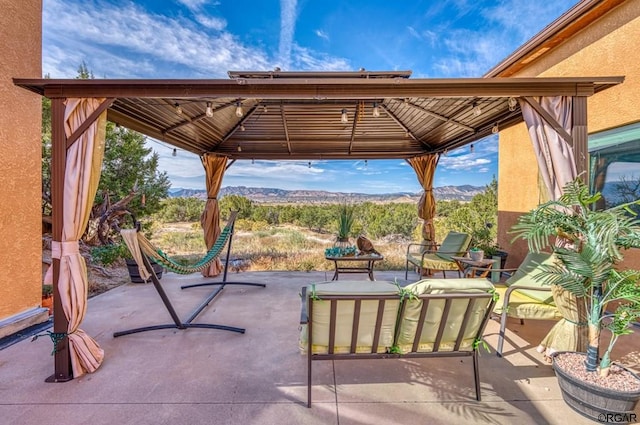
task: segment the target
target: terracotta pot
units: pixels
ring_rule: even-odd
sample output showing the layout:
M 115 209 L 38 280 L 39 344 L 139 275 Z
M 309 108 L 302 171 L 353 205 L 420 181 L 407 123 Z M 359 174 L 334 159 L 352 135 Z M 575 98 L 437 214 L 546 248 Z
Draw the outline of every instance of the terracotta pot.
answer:
M 51 295 L 43 295 L 41 304 L 43 308 L 47 308 L 49 311 L 49 315 L 53 315 L 53 296 Z
M 588 418 L 598 422 L 605 422 L 614 421 L 618 423 L 627 423 L 631 420 L 635 421 L 634 409 L 640 398 L 640 391 L 632 392 L 625 392 L 608 389 L 585 382 L 561 369 L 554 359 L 566 352 L 558 352 L 553 354 L 553 368 L 556 374 L 564 401 L 575 411 Z M 640 380 L 638 376 L 624 367 L 635 379 Z M 586 353 L 577 353 L 582 355 L 586 358 Z

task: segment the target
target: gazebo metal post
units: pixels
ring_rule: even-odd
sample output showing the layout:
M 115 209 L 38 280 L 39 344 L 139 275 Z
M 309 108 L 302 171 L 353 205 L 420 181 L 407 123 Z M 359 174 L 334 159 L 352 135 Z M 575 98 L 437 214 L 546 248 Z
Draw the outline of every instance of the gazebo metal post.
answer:
M 64 185 L 67 148 L 64 127 L 64 115 L 65 109 L 64 98 L 52 98 L 51 106 L 52 120 L 52 153 L 51 176 L 52 226 L 52 241 L 58 242 L 62 241 L 64 206 L 63 202 L 64 196 Z M 64 335 L 61 339 L 54 342 L 54 374 L 46 379 L 46 382 L 65 382 L 73 379 L 68 339 L 66 335 L 69 323 L 63 310 L 58 289 L 60 269 L 60 259 L 52 257 L 53 277 L 54 309 L 53 320 L 53 332 L 57 335 Z

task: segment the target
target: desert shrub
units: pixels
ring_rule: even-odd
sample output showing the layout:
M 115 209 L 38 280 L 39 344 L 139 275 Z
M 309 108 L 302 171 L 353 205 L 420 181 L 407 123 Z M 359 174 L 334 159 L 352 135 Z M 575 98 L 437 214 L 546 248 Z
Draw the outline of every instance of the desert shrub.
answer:
M 131 257 L 128 248 L 122 243 L 117 244 L 111 244 L 92 247 L 90 253 L 92 261 L 105 266 L 109 266 L 121 259 Z
M 205 207 L 205 201 L 200 199 L 188 197 L 179 197 L 175 198 L 169 198 L 162 201 L 161 205 L 162 207 L 155 217 L 158 221 L 165 222 L 183 222 L 198 221 Z

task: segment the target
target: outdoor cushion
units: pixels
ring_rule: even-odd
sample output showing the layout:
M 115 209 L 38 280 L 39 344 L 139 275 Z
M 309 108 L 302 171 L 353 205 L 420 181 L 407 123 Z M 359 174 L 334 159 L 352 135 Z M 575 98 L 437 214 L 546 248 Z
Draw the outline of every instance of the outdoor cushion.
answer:
M 453 261 L 452 257 L 455 256 L 464 254 L 468 247 L 471 239 L 470 235 L 466 233 L 454 232 L 449 232 L 436 252 L 437 256 L 444 260 Z
M 546 304 L 553 304 L 553 299 L 550 286 L 542 283 L 534 277 L 541 272 L 543 265 L 551 265 L 557 259 L 551 253 L 536 253 L 530 252 L 525 258 L 514 274 L 504 284 L 509 287 L 514 286 L 527 286 L 544 288 L 548 288 L 549 292 L 543 291 L 530 290 L 522 289 L 518 289 L 517 292 L 538 302 Z
M 478 278 L 476 279 L 427 279 L 408 285 L 403 289 L 416 295 L 429 294 L 472 293 L 493 292 L 493 286 L 487 279 Z M 418 325 L 420 312 L 424 301 L 420 299 L 413 299 L 409 298 L 402 317 L 400 319 L 400 326 L 397 341 L 398 347 L 403 354 L 411 350 Z M 419 341 L 418 352 L 433 351 L 435 342 L 440 324 L 443 319 L 445 300 L 434 299 L 429 301 L 422 331 Z M 446 327 L 439 346 L 439 351 L 453 351 L 462 323 L 470 299 L 461 298 L 452 300 Z M 489 301 L 474 301 L 472 313 L 468 320 L 461 345 L 459 350 L 473 350 L 473 343 L 489 305 Z
M 398 295 L 398 299 L 386 300 L 383 314 L 381 331 L 376 352 L 385 352 L 392 346 L 398 309 L 400 304 L 399 289 L 395 283 L 380 281 L 334 281 L 309 285 L 306 290 L 307 298 L 314 297 L 322 299 L 322 295 Z M 339 300 L 337 304 L 336 330 L 334 348 L 334 353 L 344 353 L 349 352 L 351 341 L 355 301 L 351 300 Z M 378 308 L 378 300 L 362 300 L 359 321 L 359 329 L 356 346 L 356 352 L 371 352 Z M 313 354 L 328 353 L 329 335 L 330 302 L 315 301 L 313 309 Z M 306 351 L 308 345 L 306 324 L 301 326 L 300 345 L 301 350 Z
M 446 260 L 442 259 L 441 254 L 433 253 L 427 253 L 429 254 L 424 254 L 424 258 L 422 262 L 421 267 L 425 269 L 442 270 L 459 270 L 458 265 L 452 260 Z M 413 257 L 415 264 L 420 264 L 422 257 Z
M 509 316 L 515 318 L 539 320 L 558 320 L 563 318 L 553 302 L 545 303 L 527 296 L 517 290 L 511 292 L 507 309 Z M 503 310 L 503 301 L 505 298 L 505 294 L 508 287 L 501 285 L 496 285 L 496 290 L 500 297 L 494 308 L 494 313 L 498 314 L 502 314 Z M 527 291 L 531 293 L 536 291 Z M 546 294 L 544 291 L 540 293 Z

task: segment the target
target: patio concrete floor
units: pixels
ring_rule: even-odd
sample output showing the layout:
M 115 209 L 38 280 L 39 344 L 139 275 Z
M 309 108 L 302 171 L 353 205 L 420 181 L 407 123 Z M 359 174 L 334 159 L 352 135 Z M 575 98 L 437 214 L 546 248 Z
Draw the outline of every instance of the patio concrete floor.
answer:
M 313 403 L 310 409 L 306 407 L 306 358 L 297 350 L 300 311 L 299 290 L 303 285 L 330 279 L 332 274 L 323 272 L 245 272 L 230 274 L 229 281 L 266 282 L 267 288 L 228 285 L 194 322 L 220 324 L 246 328 L 246 334 L 210 329 L 158 330 L 114 338 L 113 332 L 135 327 L 170 322 L 170 318 L 151 284 L 127 284 L 90 299 L 87 316 L 81 328 L 94 337 L 105 351 L 105 360 L 99 371 L 65 383 L 45 383 L 44 379 L 53 373 L 52 345 L 49 338 L 23 340 L 0 351 L 0 424 L 11 425 L 54 423 L 72 424 L 341 424 L 448 424 L 452 423 L 529 424 L 588 424 L 593 423 L 570 409 L 563 401 L 552 369 L 535 350 L 536 345 L 553 323 L 540 321 L 510 322 L 503 359 L 495 355 L 498 325 L 493 319 L 484 334 L 493 352 L 481 350 L 480 363 L 482 402 L 475 401 L 472 363 L 470 358 L 400 360 L 316 361 L 313 365 Z M 181 317 L 186 318 L 212 288 L 180 289 L 180 285 L 202 281 L 199 275 L 181 276 L 167 272 L 161 280 Z M 629 353 L 624 359 L 632 368 L 640 355 L 640 338 L 632 336 L 620 342 L 616 352 Z M 376 280 L 402 279 L 405 273 L 375 271 Z M 341 279 L 365 279 L 367 275 L 350 275 Z

